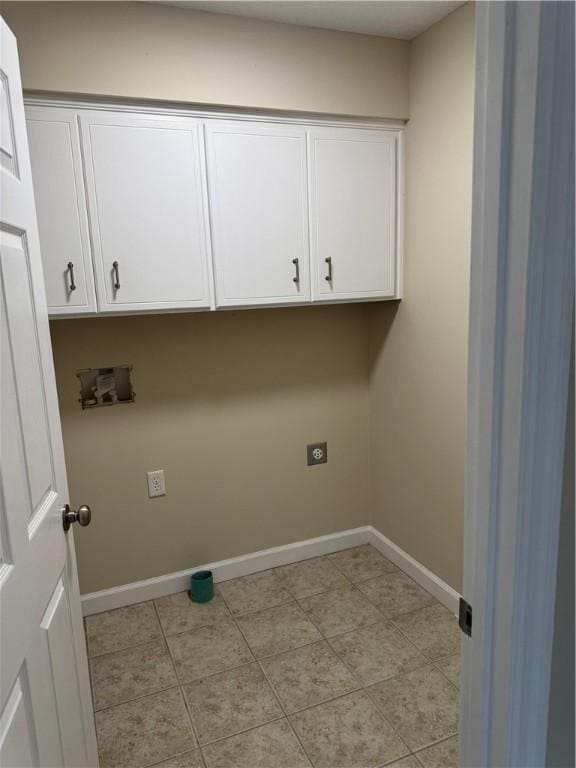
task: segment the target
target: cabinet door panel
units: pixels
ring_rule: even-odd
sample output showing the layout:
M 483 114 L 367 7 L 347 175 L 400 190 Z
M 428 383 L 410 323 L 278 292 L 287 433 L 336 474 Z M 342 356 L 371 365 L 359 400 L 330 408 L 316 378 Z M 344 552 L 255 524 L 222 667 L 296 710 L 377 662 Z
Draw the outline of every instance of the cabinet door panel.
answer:
M 308 301 L 310 297 L 307 228 L 306 163 L 305 131 L 300 127 L 263 124 L 214 122 L 207 125 L 208 171 L 215 267 L 216 297 L 218 306 L 273 304 Z
M 48 307 L 50 314 L 75 314 L 96 311 L 96 303 L 90 243 L 89 239 L 77 117 L 73 110 L 29 107 L 26 111 L 28 136 Z
M 82 137 L 85 155 L 90 219 L 94 243 L 99 307 L 100 311 L 116 311 L 208 307 L 210 300 L 200 124 L 192 119 L 169 119 L 101 112 L 81 114 Z
M 395 296 L 397 161 L 397 133 L 390 131 L 335 129 L 313 129 L 309 132 L 310 180 L 311 252 L 313 278 L 313 296 L 315 300 L 347 300 L 391 297 Z

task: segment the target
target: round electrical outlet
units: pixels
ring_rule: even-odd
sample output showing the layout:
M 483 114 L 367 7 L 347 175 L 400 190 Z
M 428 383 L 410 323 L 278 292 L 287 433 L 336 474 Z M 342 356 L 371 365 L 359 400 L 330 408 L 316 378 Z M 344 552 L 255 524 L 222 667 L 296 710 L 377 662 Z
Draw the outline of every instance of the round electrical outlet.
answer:
M 307 462 L 308 466 L 326 463 L 328 455 L 327 452 L 327 442 L 317 442 L 319 443 L 307 444 Z

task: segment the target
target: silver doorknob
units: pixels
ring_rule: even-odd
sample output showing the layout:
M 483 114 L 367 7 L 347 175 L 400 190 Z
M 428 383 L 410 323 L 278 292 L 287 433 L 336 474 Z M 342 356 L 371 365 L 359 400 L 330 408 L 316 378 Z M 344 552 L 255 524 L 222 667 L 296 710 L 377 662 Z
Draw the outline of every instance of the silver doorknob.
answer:
M 62 511 L 62 518 L 64 531 L 68 531 L 72 523 L 78 522 L 82 526 L 84 527 L 90 524 L 91 520 L 91 508 L 87 505 L 82 505 L 76 510 L 71 510 L 70 506 L 66 504 Z

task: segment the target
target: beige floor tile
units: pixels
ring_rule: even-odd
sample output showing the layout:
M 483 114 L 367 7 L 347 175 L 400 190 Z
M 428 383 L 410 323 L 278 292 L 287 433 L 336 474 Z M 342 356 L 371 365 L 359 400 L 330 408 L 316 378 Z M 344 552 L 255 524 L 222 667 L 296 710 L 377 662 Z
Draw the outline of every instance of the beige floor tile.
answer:
M 381 620 L 382 616 L 374 606 L 355 588 L 351 586 L 342 588 L 304 599 L 299 602 L 306 613 L 321 631 L 325 637 L 331 637 L 356 628 Z
M 330 590 L 341 586 L 345 586 L 349 583 L 345 576 L 326 558 L 315 558 L 274 569 L 282 584 L 286 588 L 297 598 L 303 598 Z
M 442 605 L 437 604 L 404 616 L 396 618 L 392 623 L 404 634 L 430 659 L 437 659 L 458 653 L 460 648 L 460 639 L 461 635 L 456 617 Z
M 231 621 L 222 621 L 217 624 L 201 628 L 166 638 L 172 655 L 179 680 L 184 683 L 188 682 L 236 667 L 253 660 L 251 652 L 236 625 Z
M 228 738 L 205 747 L 202 750 L 207 768 L 309 768 L 310 764 L 299 743 L 286 720 L 279 720 L 235 736 Z
M 460 654 L 456 654 L 446 658 L 436 660 L 435 664 L 441 671 L 452 683 L 458 687 L 460 687 L 460 671 L 461 667 Z
M 160 763 L 155 764 L 154 768 L 204 768 L 204 763 L 199 749 L 195 749 L 177 757 L 174 757 Z
M 434 666 L 430 665 L 377 684 L 369 689 L 370 694 L 375 700 L 385 716 L 412 750 L 417 750 L 456 733 L 458 729 L 459 707 L 459 698 L 457 690 Z
M 363 691 L 358 691 L 327 703 L 316 706 L 293 715 L 290 719 L 303 746 L 316 768 L 374 768 L 401 756 L 409 751 Z
M 87 617 L 86 628 L 95 703 L 98 744 L 102 768 L 302 768 L 314 764 L 315 768 L 455 768 L 458 764 L 458 700 L 460 635 L 455 618 L 440 603 L 368 545 L 218 584 L 215 598 L 207 604 L 192 604 L 186 592 Z M 282 713 L 285 708 L 308 756 Z M 370 685 L 368 693 L 357 688 Z
M 355 583 L 378 577 L 386 573 L 393 572 L 397 570 L 396 566 L 389 560 L 383 556 L 371 545 L 365 545 L 345 550 L 326 557 L 341 570 L 351 581 Z
M 386 764 L 386 768 L 421 768 L 420 764 L 414 755 L 410 755 L 401 759 L 401 760 Z
M 417 757 L 423 768 L 459 768 L 459 738 L 456 736 L 445 741 L 417 753 Z
M 261 661 L 262 665 L 284 708 L 289 713 L 320 703 L 352 691 L 358 688 L 358 683 L 332 650 L 326 640 Z
M 236 616 L 280 605 L 293 601 L 293 597 L 282 585 L 274 571 L 270 570 L 223 582 L 219 585 L 219 589 L 231 612 Z
M 184 687 L 185 696 L 193 723 L 201 745 L 211 742 L 266 723 L 283 716 L 282 710 L 259 665 L 254 663 L 191 683 Z
M 314 625 L 308 620 L 300 607 L 295 602 L 244 616 L 238 619 L 238 624 L 255 656 L 261 658 L 296 648 L 322 639 L 320 634 Z
M 358 584 L 358 587 L 367 598 L 388 618 L 393 618 L 437 602 L 433 597 L 402 572 L 398 571 L 393 573 L 386 574 L 375 579 Z
M 119 650 L 159 638 L 162 634 L 152 601 L 138 604 L 96 614 L 86 617 L 86 635 L 89 655 L 91 656 Z
M 100 709 L 134 699 L 177 685 L 177 680 L 171 659 L 163 639 L 120 651 L 98 656 L 90 660 L 94 701 L 94 709 Z
M 103 710 L 95 714 L 96 725 L 101 768 L 144 768 L 166 759 L 172 755 L 179 755 L 195 747 L 196 741 L 180 690 L 175 688 L 160 693 Z
M 206 603 L 196 603 L 190 600 L 187 592 L 182 592 L 160 598 L 154 601 L 156 606 L 164 634 L 167 636 L 213 624 L 222 619 L 230 617 L 230 613 L 220 594 L 216 591 L 213 599 Z
M 427 664 L 427 659 L 404 637 L 388 622 L 382 621 L 377 624 L 359 629 L 331 639 L 331 646 L 363 685 L 369 685 Z

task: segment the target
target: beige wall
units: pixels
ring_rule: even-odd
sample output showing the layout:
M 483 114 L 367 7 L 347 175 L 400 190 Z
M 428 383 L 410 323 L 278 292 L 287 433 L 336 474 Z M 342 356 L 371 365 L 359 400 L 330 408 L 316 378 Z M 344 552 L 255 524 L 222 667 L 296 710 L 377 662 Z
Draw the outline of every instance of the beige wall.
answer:
M 384 304 L 372 307 L 370 321 L 372 460 L 374 495 L 373 525 L 456 589 L 461 587 L 469 271 L 474 70 L 474 10 L 471 4 L 457 10 L 412 42 L 410 61 L 410 118 L 406 140 L 406 200 L 405 299 L 398 305 Z
M 85 94 L 317 112 L 397 118 L 407 118 L 407 66 L 409 43 L 402 41 L 194 11 L 146 2 L 2 2 L 2 13 L 18 38 L 24 88 L 30 89 Z
M 81 590 L 87 592 L 370 522 L 367 339 L 363 306 L 130 318 L 57 321 L 51 324 L 72 503 L 89 502 L 95 510 L 91 529 L 76 531 Z M 241 106 L 390 117 L 407 116 L 407 42 L 194 12 L 145 3 L 3 3 L 2 12 L 18 37 L 24 85 L 28 89 Z M 136 404 L 82 413 L 78 403 L 77 368 L 133 363 Z M 309 470 L 305 465 L 305 444 L 327 439 L 330 459 L 327 465 Z M 165 468 L 167 497 L 148 501 L 145 472 Z
M 95 510 L 90 530 L 76 532 L 81 590 L 87 592 L 370 522 L 367 345 L 363 306 L 150 317 L 59 321 L 51 324 L 72 503 L 89 502 Z M 240 106 L 393 117 L 407 116 L 407 42 L 187 11 L 148 3 L 3 3 L 2 11 L 18 37 L 25 88 L 123 97 L 167 99 Z M 82 413 L 78 404 L 77 368 L 133 363 L 136 404 Z M 328 439 L 329 465 L 309 470 L 305 465 L 305 444 Z M 148 501 L 145 472 L 165 468 L 167 497 Z
M 27 89 L 397 118 L 408 116 L 408 74 L 411 92 L 407 155 L 406 297 L 400 305 L 354 306 L 58 321 L 51 323 L 72 503 L 91 503 L 95 519 L 90 529 L 75 531 L 83 593 L 370 522 L 457 588 L 460 580 L 473 72 L 473 12 L 469 6 L 454 13 L 412 43 L 195 12 L 145 3 L 46 3 L 3 3 L 2 11 L 19 39 L 24 84 Z M 116 364 L 133 364 L 136 404 L 83 412 L 78 405 L 77 368 Z M 329 442 L 329 464 L 312 470 L 305 467 L 305 443 L 325 439 Z M 167 497 L 147 499 L 145 471 L 160 468 L 166 469 Z
M 70 491 L 73 504 L 90 503 L 94 520 L 88 529 L 75 530 L 82 593 L 88 592 L 369 523 L 369 450 L 366 324 L 363 306 L 300 308 L 54 321 L 51 325 Z M 80 410 L 77 368 L 132 363 L 136 403 L 84 411 Z M 306 443 L 328 440 L 329 463 L 315 468 L 306 467 Z M 147 496 L 146 471 L 165 468 L 167 496 L 149 500 Z

